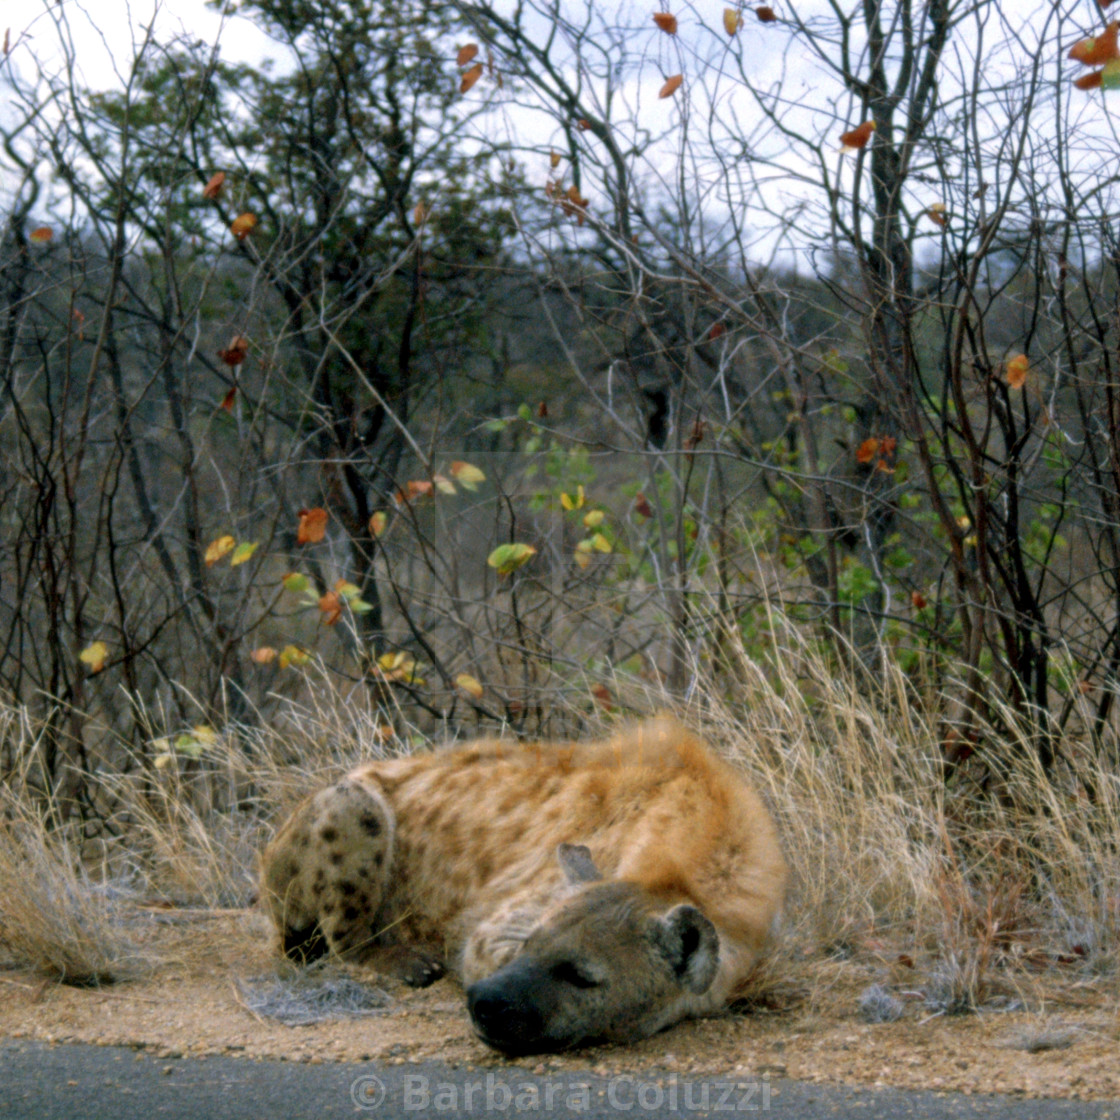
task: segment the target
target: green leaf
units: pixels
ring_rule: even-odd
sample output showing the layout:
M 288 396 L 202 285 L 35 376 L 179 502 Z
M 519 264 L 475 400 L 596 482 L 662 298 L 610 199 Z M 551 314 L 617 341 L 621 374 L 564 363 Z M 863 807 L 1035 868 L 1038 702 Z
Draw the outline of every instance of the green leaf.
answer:
M 241 542 L 234 550 L 230 562 L 230 566 L 234 567 L 244 563 L 250 559 L 256 550 L 259 542 Z
M 1101 82 L 1101 90 L 1110 90 L 1120 88 L 1120 59 L 1113 59 L 1105 64 L 1102 71 Z
M 499 574 L 503 575 L 508 574 L 521 567 L 530 560 L 537 550 L 531 546 L 521 543 L 508 543 L 498 547 L 491 552 L 487 560 L 489 566 L 496 569 Z

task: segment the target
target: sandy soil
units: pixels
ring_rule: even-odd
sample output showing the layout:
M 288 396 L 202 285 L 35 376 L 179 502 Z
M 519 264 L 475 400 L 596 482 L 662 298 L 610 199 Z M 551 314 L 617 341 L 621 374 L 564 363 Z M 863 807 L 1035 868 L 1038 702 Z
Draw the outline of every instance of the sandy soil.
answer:
M 375 1060 L 395 1065 L 427 1059 L 480 1066 L 521 1064 L 537 1071 L 586 1069 L 602 1075 L 668 1070 L 692 1074 L 738 1072 L 811 1081 L 1094 1099 L 1120 1099 L 1120 1016 L 1114 984 L 1054 976 L 1018 982 L 1018 995 L 1030 1011 L 987 1012 L 964 1017 L 929 1016 L 916 992 L 909 997 L 897 960 L 869 953 L 856 960 L 807 963 L 804 989 L 775 992 L 767 1009 L 681 1025 L 632 1047 L 606 1046 L 558 1057 L 511 1061 L 489 1051 L 471 1035 L 460 987 L 446 979 L 421 992 L 378 982 L 391 996 L 390 1010 L 370 1016 L 291 1028 L 256 1016 L 245 1007 L 237 983 L 277 974 L 262 916 L 246 911 L 218 916 L 157 914 L 144 936 L 161 963 L 145 975 L 102 989 L 74 989 L 0 966 L 0 1036 L 130 1045 L 169 1055 L 229 1054 L 307 1062 Z M 858 995 L 875 981 L 886 982 L 907 1001 L 906 1017 L 896 1023 L 865 1024 L 858 1014 Z

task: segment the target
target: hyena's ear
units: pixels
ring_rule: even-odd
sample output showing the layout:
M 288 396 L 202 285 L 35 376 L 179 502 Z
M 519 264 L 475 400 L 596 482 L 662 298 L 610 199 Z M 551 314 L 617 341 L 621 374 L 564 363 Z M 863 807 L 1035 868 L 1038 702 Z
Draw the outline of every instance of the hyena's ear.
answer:
M 714 980 L 718 964 L 719 939 L 713 923 L 697 908 L 685 903 L 676 907 L 664 917 L 655 919 L 654 937 L 658 946 L 664 954 L 682 986 L 698 994 L 707 991 Z
M 590 850 L 584 845 L 560 843 L 557 849 L 557 858 L 569 884 L 574 886 L 601 880 L 602 876 L 592 860 Z

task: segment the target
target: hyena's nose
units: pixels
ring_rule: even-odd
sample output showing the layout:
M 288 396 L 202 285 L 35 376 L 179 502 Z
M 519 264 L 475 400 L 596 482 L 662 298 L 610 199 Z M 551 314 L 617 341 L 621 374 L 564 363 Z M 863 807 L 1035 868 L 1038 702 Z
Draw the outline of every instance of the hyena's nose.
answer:
M 534 1051 L 540 1046 L 543 1024 L 541 1013 L 533 1003 L 515 990 L 511 992 L 506 985 L 489 978 L 473 984 L 467 991 L 468 1010 L 476 1031 L 484 1042 L 498 1049 L 511 1053 L 522 1053 Z

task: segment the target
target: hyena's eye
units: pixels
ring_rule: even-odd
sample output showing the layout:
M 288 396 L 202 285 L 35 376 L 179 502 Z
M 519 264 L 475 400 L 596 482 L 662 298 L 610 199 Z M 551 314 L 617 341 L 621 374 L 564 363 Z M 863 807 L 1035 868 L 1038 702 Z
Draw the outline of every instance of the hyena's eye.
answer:
M 594 988 L 600 985 L 600 981 L 590 974 L 586 969 L 582 968 L 573 961 L 561 961 L 553 966 L 551 970 L 551 978 L 558 982 L 582 989 Z

